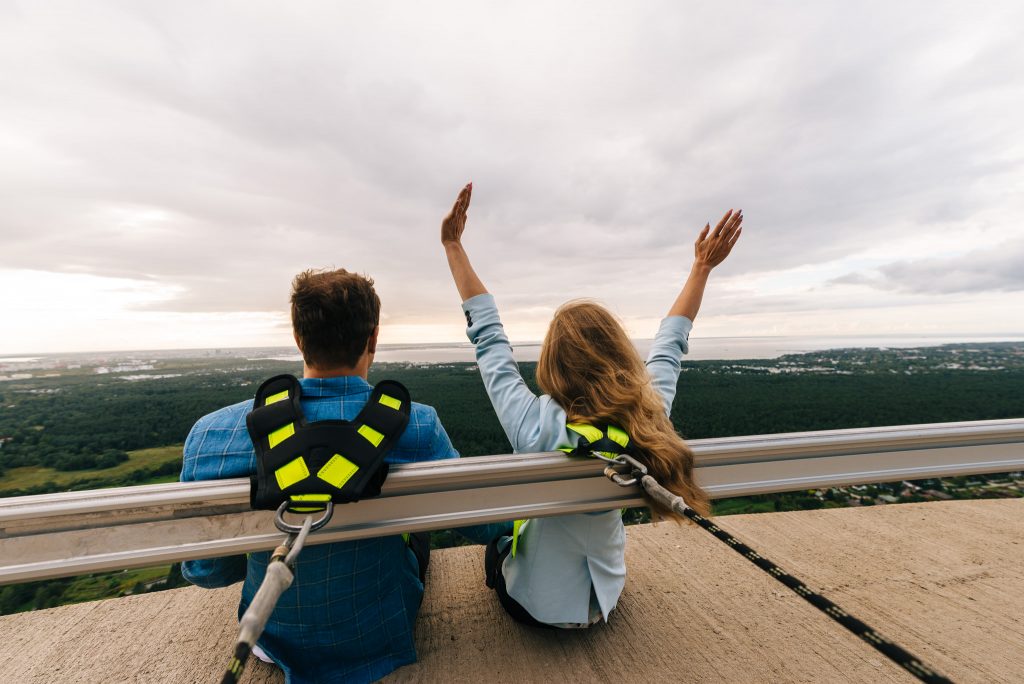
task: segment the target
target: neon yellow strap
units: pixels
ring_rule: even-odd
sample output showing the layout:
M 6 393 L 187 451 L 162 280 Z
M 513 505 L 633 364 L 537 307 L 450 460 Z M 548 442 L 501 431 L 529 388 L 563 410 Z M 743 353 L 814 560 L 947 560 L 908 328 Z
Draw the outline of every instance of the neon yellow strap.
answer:
M 613 441 L 624 447 L 628 446 L 630 439 L 626 432 L 614 425 L 609 425 L 607 429 L 607 436 Z
M 283 427 L 273 431 L 269 434 L 268 439 L 269 447 L 272 449 L 282 442 L 289 438 L 295 434 L 295 427 L 293 423 L 289 423 Z
M 511 550 L 511 556 L 514 558 L 517 552 L 519 535 L 521 531 L 530 520 L 514 520 Z
M 331 500 L 330 494 L 296 494 L 289 497 L 291 503 L 304 502 L 316 502 L 325 503 Z M 289 510 L 296 512 L 315 512 L 323 510 L 325 506 L 302 507 L 289 505 Z
M 279 488 L 283 490 L 307 478 L 310 474 L 307 466 L 303 458 L 301 456 L 284 465 L 277 469 L 274 474 Z
M 268 396 L 265 400 L 265 406 L 287 399 L 289 395 L 287 389 L 278 393 Z
M 398 399 L 385 394 L 382 394 L 379 399 L 379 403 L 389 407 L 395 410 L 400 410 L 402 402 Z
M 334 454 L 330 460 L 318 471 L 317 477 L 336 488 L 341 489 L 344 485 L 360 469 L 357 465 L 340 454 Z
M 363 424 L 358 430 L 358 433 L 366 439 L 375 447 L 379 446 L 384 439 L 384 435 L 368 425 Z
M 593 426 L 583 423 L 568 423 L 567 428 L 581 435 L 589 441 L 591 442 L 595 442 L 601 439 L 604 435 L 601 430 Z

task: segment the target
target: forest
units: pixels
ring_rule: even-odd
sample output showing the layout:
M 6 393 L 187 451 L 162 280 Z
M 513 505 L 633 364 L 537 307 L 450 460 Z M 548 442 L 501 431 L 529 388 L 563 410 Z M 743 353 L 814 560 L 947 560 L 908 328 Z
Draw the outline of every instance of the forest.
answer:
M 684 362 L 671 417 L 684 438 L 696 438 L 1024 416 L 1024 345 L 1003 343 L 984 345 L 951 345 L 923 350 L 841 350 L 784 356 L 776 360 Z M 129 458 L 128 451 L 182 444 L 193 423 L 206 412 L 250 398 L 261 381 L 277 373 L 302 373 L 300 364 L 270 361 L 231 363 L 188 359 L 164 362 L 148 374 L 134 374 L 131 381 L 112 373 L 96 375 L 87 368 L 0 383 L 0 496 L 56 491 L 41 484 L 18 487 L 19 478 L 6 476 L 9 470 L 30 467 L 79 472 L 83 483 Z M 370 381 L 390 376 L 406 384 L 415 400 L 435 406 L 456 447 L 465 456 L 506 453 L 511 450 L 484 392 L 475 363 L 381 364 L 372 368 Z M 123 484 L 174 473 L 165 462 Z M 533 363 L 523 363 L 521 371 L 535 390 Z
M 1024 417 L 1024 342 L 908 349 L 849 349 L 785 356 L 771 360 L 684 362 L 672 415 L 680 434 L 689 439 L 872 426 Z M 0 497 L 174 480 L 180 468 L 180 447 L 194 422 L 208 412 L 251 398 L 260 382 L 277 373 L 301 374 L 301 364 L 264 360 L 185 358 L 148 363 L 144 373 L 99 373 L 92 367 L 51 368 L 45 375 L 7 379 L 0 383 Z M 415 400 L 435 407 L 456 448 L 465 456 L 507 453 L 511 450 L 487 398 L 475 363 L 409 364 L 375 365 L 369 381 L 392 377 L 406 384 Z M 164 566 L 153 582 L 146 571 L 71 579 L 0 588 L 0 613 L 178 585 L 174 572 Z M 833 502 L 798 493 L 716 501 L 716 513 L 819 507 Z M 535 390 L 535 364 L 523 363 L 523 375 Z M 437 533 L 435 545 L 458 543 L 451 533 Z M 646 520 L 641 512 L 632 512 L 630 521 Z

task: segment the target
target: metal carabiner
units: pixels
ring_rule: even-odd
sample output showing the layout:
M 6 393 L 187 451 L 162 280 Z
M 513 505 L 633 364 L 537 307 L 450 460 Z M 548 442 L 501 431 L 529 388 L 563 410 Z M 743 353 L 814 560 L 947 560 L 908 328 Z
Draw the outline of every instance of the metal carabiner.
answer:
M 610 463 L 604 470 L 605 476 L 616 484 L 622 487 L 627 487 L 639 484 L 640 479 L 643 475 L 647 475 L 647 468 L 641 463 L 628 454 L 620 454 L 614 458 L 611 458 L 601 455 L 597 452 L 590 452 L 595 456 Z M 629 478 L 623 473 L 616 470 L 611 464 L 626 466 L 630 469 Z
M 619 458 L 626 464 L 630 466 L 631 470 L 631 475 L 635 478 L 649 474 L 646 466 L 628 454 L 620 454 Z
M 623 474 L 617 471 L 610 465 L 604 469 L 604 475 L 614 483 L 622 487 L 627 487 L 632 486 L 638 483 L 637 477 L 631 477 L 627 479 Z

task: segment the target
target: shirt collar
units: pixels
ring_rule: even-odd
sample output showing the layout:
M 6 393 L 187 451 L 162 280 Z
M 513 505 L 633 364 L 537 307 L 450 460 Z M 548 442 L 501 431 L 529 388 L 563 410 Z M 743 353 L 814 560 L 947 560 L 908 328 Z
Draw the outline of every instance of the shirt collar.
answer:
M 371 387 L 367 381 L 358 376 L 338 376 L 327 378 L 304 378 L 300 380 L 304 397 L 336 397 L 371 392 Z

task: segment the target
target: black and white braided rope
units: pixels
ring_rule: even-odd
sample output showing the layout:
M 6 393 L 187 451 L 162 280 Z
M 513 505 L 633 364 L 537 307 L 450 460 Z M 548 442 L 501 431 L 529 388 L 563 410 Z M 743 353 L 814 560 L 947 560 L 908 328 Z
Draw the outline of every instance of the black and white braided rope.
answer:
M 666 490 L 649 475 L 643 474 L 639 479 L 645 490 L 654 498 L 688 518 L 726 544 L 827 615 L 923 682 L 931 684 L 952 684 L 951 680 L 937 672 L 908 651 L 887 639 L 865 623 L 850 614 L 787 572 L 711 521 L 689 508 L 683 499 Z

